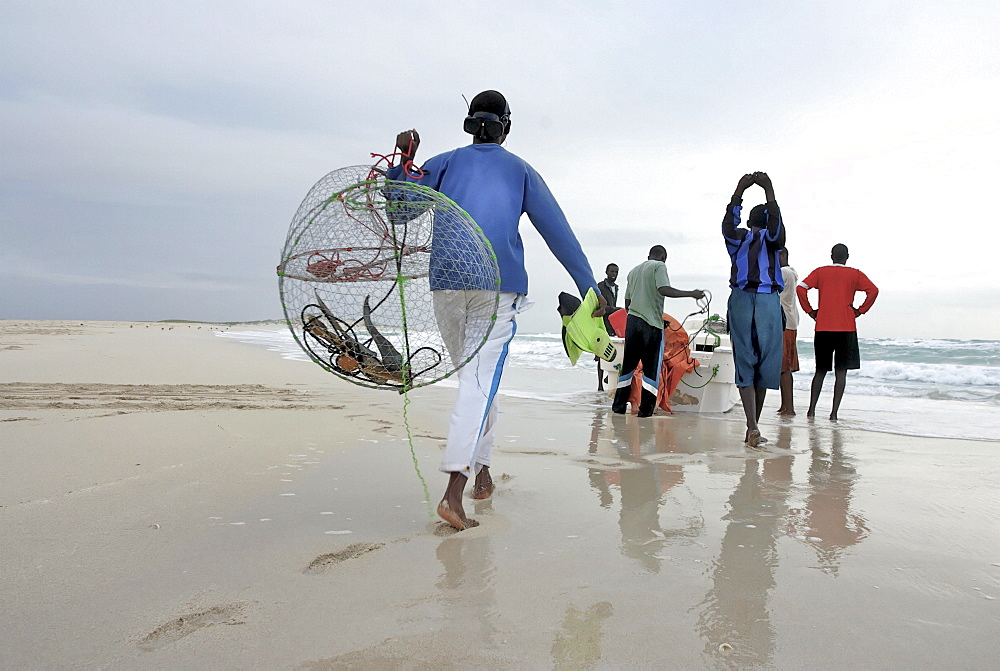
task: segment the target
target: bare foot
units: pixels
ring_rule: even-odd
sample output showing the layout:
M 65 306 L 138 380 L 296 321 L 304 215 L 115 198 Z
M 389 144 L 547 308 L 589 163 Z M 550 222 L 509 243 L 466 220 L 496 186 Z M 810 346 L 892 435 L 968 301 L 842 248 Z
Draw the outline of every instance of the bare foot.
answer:
M 783 410 L 779 411 L 779 416 L 788 417 L 795 416 L 796 414 L 794 410 Z
M 478 522 L 473 519 L 467 518 L 462 510 L 453 510 L 446 499 L 442 499 L 437 509 L 437 514 L 447 523 L 460 531 L 473 527 L 478 526 Z
M 829 419 L 832 421 L 838 421 L 838 418 L 836 413 L 834 413 L 830 415 Z
M 487 466 L 483 466 L 477 474 L 473 489 L 473 499 L 482 500 L 490 498 L 494 490 L 494 485 Z
M 811 419 L 815 417 L 815 411 L 814 409 L 810 409 L 807 413 L 806 417 Z
M 754 448 L 758 447 L 761 442 L 761 438 L 759 430 L 753 429 L 748 431 L 746 438 L 746 443 L 749 447 Z

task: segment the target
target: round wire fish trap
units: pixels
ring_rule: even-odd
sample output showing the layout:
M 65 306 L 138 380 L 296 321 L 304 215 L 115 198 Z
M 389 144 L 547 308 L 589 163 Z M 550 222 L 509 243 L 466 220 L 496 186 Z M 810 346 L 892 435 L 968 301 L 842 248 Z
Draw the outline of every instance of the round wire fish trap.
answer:
M 362 386 L 402 391 L 426 385 L 448 377 L 473 358 L 486 340 L 495 322 L 500 282 L 496 257 L 487 238 L 469 215 L 445 195 L 413 182 L 391 181 L 364 166 L 365 179 L 343 186 L 337 179 L 355 177 L 361 166 L 332 172 L 311 189 L 291 223 L 278 268 L 279 290 L 286 321 L 295 339 L 312 360 L 335 375 Z M 435 291 L 475 291 L 478 298 L 456 326 L 453 314 L 447 321 L 453 324 L 443 333 L 438 325 L 433 296 Z

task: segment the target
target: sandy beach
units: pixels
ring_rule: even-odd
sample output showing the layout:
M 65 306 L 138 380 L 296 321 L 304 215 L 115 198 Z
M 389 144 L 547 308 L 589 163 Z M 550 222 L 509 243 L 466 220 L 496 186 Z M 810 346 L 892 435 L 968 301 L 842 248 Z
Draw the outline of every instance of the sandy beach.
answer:
M 0 527 L 4 541 L 0 550 L 0 668 L 220 669 L 463 668 L 771 668 L 995 669 L 1000 651 L 1000 464 L 996 442 L 908 437 L 801 421 L 768 424 L 766 450 L 748 451 L 739 419 L 660 414 L 650 419 L 613 416 L 608 409 L 504 397 L 492 468 L 499 487 L 491 500 L 466 504 L 481 526 L 457 534 L 430 515 L 447 479 L 437 471 L 454 390 L 441 386 L 415 390 L 406 407 L 414 453 L 407 439 L 401 395 L 352 386 L 313 366 L 217 336 L 226 326 L 187 323 L 0 321 Z

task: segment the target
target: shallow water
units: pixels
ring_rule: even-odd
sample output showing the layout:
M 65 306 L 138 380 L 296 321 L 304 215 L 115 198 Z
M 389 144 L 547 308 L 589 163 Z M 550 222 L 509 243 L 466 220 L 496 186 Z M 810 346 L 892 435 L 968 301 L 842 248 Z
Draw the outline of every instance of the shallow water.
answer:
M 862 339 L 862 370 L 849 372 L 848 385 L 839 415 L 841 427 L 906 435 L 1000 441 L 1000 341 Z M 608 399 L 596 391 L 596 364 L 585 355 L 575 367 L 571 366 L 556 335 L 549 334 L 517 335 L 511 344 L 510 361 L 500 388 L 501 395 L 540 401 L 600 406 L 608 405 Z M 776 392 L 769 395 L 762 423 L 804 425 L 811 377 L 814 371 L 811 341 L 799 341 L 801 369 L 793 378 L 799 417 L 787 421 L 770 417 L 772 405 L 776 410 L 779 400 Z M 230 331 L 218 334 L 241 342 L 267 348 L 288 359 L 309 362 L 285 327 L 250 331 Z M 833 376 L 828 374 L 817 415 L 827 417 L 832 396 Z M 456 383 L 445 380 L 437 384 L 452 386 Z

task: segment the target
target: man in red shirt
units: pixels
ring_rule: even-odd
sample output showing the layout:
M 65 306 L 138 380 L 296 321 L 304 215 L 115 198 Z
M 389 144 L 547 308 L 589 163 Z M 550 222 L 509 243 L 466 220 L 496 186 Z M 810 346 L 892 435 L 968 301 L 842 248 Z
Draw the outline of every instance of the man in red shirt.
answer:
M 811 386 L 810 404 L 806 417 L 813 418 L 826 374 L 832 368 L 835 372 L 834 398 L 830 420 L 838 420 L 837 414 L 846 385 L 846 370 L 860 368 L 860 356 L 856 328 L 856 318 L 868 311 L 876 299 L 879 290 L 862 271 L 844 265 L 849 257 L 848 248 L 841 243 L 832 247 L 831 256 L 834 265 L 817 268 L 798 284 L 796 291 L 802 310 L 816 321 L 814 343 L 816 369 Z M 819 293 L 818 310 L 810 305 L 808 294 L 808 289 L 817 289 Z M 858 309 L 854 307 L 855 292 L 866 293 L 866 299 Z

